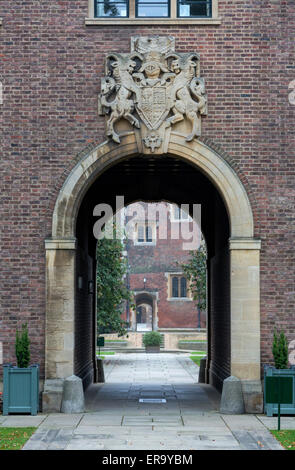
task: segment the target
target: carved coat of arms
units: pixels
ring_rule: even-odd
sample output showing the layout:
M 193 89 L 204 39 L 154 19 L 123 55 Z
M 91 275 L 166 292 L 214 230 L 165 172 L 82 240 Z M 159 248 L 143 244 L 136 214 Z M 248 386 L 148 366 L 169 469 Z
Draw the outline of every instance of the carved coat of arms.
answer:
M 137 129 L 145 128 L 144 144 L 153 152 L 163 138 L 164 130 L 183 120 L 188 120 L 191 128 L 185 140 L 190 141 L 201 135 L 201 115 L 207 115 L 207 98 L 204 81 L 200 76 L 200 65 L 198 53 L 175 53 L 174 39 L 170 37 L 134 37 L 132 41 L 132 52 L 127 54 L 115 53 L 109 54 L 106 59 L 106 76 L 102 78 L 101 91 L 99 98 L 99 111 L 101 115 L 108 115 L 107 124 L 107 137 L 120 144 L 120 137 L 115 128 L 116 123 L 122 119 L 126 120 Z

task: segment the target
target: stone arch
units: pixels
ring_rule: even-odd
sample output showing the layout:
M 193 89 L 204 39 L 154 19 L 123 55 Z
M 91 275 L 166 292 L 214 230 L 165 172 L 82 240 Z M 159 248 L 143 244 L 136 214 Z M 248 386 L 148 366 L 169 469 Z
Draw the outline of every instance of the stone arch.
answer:
M 186 142 L 181 135 L 172 132 L 166 152 L 180 157 L 194 165 L 209 178 L 218 190 L 224 201 L 228 212 L 230 222 L 232 238 L 253 238 L 254 230 L 253 214 L 247 193 L 239 178 L 227 162 L 215 151 L 200 141 Z M 105 142 L 94 149 L 75 166 L 68 176 L 57 198 L 52 219 L 52 238 L 66 238 L 75 237 L 75 222 L 80 203 L 88 189 L 98 176 L 111 166 L 124 159 L 139 153 L 136 136 L 132 133 L 122 138 L 120 146 L 111 142 Z
M 253 384 L 247 390 L 252 393 L 253 385 L 256 391 L 261 389 L 260 374 L 260 295 L 259 287 L 260 256 L 260 240 L 254 239 L 254 223 L 252 209 L 246 190 L 234 170 L 218 153 L 203 142 L 196 140 L 187 143 L 182 135 L 172 131 L 166 146 L 166 153 L 184 160 L 204 174 L 213 184 L 222 198 L 228 214 L 230 229 L 229 251 L 230 255 L 230 339 L 231 345 L 230 374 L 239 377 L 244 383 Z M 46 303 L 46 366 L 45 373 L 46 379 L 62 379 L 74 373 L 74 343 L 75 291 L 76 287 L 75 270 L 75 252 L 76 248 L 75 227 L 78 212 L 83 198 L 96 179 L 112 166 L 128 158 L 141 154 L 141 148 L 137 136 L 133 131 L 121 136 L 121 143 L 105 142 L 93 149 L 78 162 L 68 176 L 61 189 L 55 204 L 52 221 L 52 238 L 45 240 L 46 254 L 47 298 Z

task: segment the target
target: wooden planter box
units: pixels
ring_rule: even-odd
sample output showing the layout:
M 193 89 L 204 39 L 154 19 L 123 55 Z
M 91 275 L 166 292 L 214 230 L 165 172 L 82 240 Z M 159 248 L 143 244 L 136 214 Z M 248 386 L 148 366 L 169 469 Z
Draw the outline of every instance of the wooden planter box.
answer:
M 145 347 L 146 353 L 159 353 L 160 351 L 160 346 L 147 346 Z
M 277 376 L 292 377 L 293 379 L 293 404 L 281 404 L 280 411 L 281 414 L 287 415 L 291 414 L 295 414 L 295 366 L 293 366 L 289 369 L 277 369 L 271 366 L 266 366 L 264 370 L 264 377 L 274 376 L 277 377 Z M 278 406 L 275 404 L 266 404 L 264 400 L 264 411 L 267 416 L 273 416 L 274 414 L 278 414 Z M 266 395 L 266 382 L 264 379 L 264 398 Z
M 39 408 L 39 365 L 33 365 L 28 368 L 21 368 L 15 367 L 9 364 L 10 365 L 3 365 L 3 415 L 7 415 L 10 413 L 29 413 L 33 415 L 37 415 Z

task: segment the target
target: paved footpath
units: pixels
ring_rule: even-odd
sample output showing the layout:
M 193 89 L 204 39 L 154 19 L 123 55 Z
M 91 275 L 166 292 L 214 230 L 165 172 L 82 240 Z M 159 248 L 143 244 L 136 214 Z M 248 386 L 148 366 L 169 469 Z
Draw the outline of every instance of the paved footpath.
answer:
M 36 416 L 0 416 L 0 426 L 35 426 L 39 428 L 25 445 L 23 450 L 139 450 L 256 450 L 283 449 L 267 429 L 276 429 L 278 418 L 270 418 L 263 415 L 223 415 L 219 413 L 220 395 L 210 386 L 197 383 L 198 368 L 186 354 L 172 354 L 164 353 L 158 354 L 131 353 L 116 355 L 107 360 L 105 368 L 106 384 L 93 384 L 88 388 L 86 394 L 86 412 L 79 414 L 40 414 Z M 295 429 L 295 417 L 282 417 L 282 429 Z M 146 403 L 138 400 L 160 399 L 162 403 Z

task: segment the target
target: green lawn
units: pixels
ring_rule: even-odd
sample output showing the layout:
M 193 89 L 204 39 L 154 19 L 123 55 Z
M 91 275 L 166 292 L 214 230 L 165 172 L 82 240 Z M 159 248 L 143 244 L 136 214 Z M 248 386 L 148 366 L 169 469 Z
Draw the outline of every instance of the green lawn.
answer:
M 115 355 L 115 352 L 111 351 L 99 351 L 104 355 Z M 97 355 L 99 355 L 98 353 Z
M 285 449 L 290 450 L 295 450 L 295 430 L 279 430 L 281 431 L 275 430 L 271 430 L 271 432 L 278 441 L 282 444 Z
M 20 450 L 35 431 L 37 428 L 33 427 L 21 428 L 14 428 L 6 427 L 1 428 L 0 426 L 0 450 Z
M 98 352 L 98 349 L 97 351 L 97 356 L 101 358 L 101 359 L 105 359 L 105 356 L 108 355 L 115 355 L 115 352 L 111 351 L 100 351 L 100 355 Z
M 200 361 L 202 357 L 200 356 L 190 356 L 190 358 L 193 362 L 199 366 L 200 366 Z

